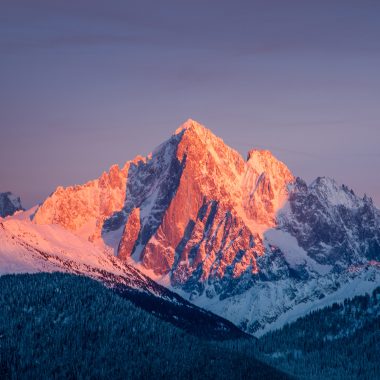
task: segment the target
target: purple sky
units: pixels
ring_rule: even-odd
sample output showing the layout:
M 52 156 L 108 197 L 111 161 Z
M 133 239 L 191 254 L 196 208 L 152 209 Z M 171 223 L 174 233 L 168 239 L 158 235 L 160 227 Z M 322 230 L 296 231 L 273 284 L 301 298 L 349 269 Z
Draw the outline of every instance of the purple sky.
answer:
M 59 185 L 81 183 L 97 177 L 113 163 L 121 164 L 139 154 L 145 155 L 174 132 L 178 125 L 190 117 L 205 125 L 244 155 L 252 147 L 268 148 L 288 165 L 293 173 L 309 181 L 320 175 L 329 176 L 348 185 L 361 195 L 365 192 L 380 206 L 380 4 L 379 0 L 261 1 L 103 1 L 1 0 L 0 18 L 0 191 L 10 190 L 20 195 L 27 207 L 41 201 Z

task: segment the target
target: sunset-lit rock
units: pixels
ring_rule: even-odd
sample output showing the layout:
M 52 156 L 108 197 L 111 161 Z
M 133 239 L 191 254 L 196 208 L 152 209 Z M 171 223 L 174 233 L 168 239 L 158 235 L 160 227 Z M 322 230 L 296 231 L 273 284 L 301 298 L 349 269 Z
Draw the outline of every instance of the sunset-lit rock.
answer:
M 34 221 L 40 224 L 58 224 L 92 240 L 98 238 L 104 222 L 107 218 L 119 215 L 125 225 L 118 249 L 118 256 L 124 260 L 131 257 L 138 263 L 160 275 L 170 273 L 173 284 L 183 284 L 228 276 L 239 277 L 243 272 L 257 272 L 256 257 L 263 254 L 262 231 L 275 224 L 276 213 L 283 205 L 287 196 L 287 187 L 294 179 L 287 167 L 267 151 L 251 150 L 247 161 L 201 124 L 190 119 L 175 131 L 174 135 L 147 158 L 138 157 L 125 165 L 121 171 L 116 165 L 97 180 L 91 181 L 84 185 L 57 189 L 37 210 Z M 117 229 L 112 224 L 108 229 L 106 222 L 103 233 Z
M 99 179 L 90 181 L 83 185 L 70 186 L 66 188 L 60 187 L 50 196 L 46 200 L 38 209 L 34 217 L 34 221 L 39 224 L 58 224 L 91 240 L 99 238 L 104 220 L 115 212 L 121 209 L 124 203 L 125 196 L 126 180 L 128 172 L 129 164 L 127 164 L 120 170 L 117 164 L 111 167 L 108 173 L 104 172 Z
M 319 178 L 310 185 L 295 177 L 285 165 L 266 150 L 251 149 L 246 160 L 201 124 L 189 119 L 167 140 L 146 157 L 138 156 L 120 169 L 116 166 L 99 178 L 84 185 L 57 189 L 38 209 L 34 217 L 34 224 L 59 224 L 81 237 L 112 249 L 115 255 L 124 262 L 135 266 L 157 281 L 179 292 L 194 303 L 229 319 L 250 333 L 260 334 L 304 314 L 305 309 L 316 308 L 323 301 L 327 304 L 351 287 L 360 282 L 365 289 L 373 289 L 379 276 L 380 246 L 380 213 L 368 198 L 361 199 L 345 186 L 341 186 L 326 178 Z

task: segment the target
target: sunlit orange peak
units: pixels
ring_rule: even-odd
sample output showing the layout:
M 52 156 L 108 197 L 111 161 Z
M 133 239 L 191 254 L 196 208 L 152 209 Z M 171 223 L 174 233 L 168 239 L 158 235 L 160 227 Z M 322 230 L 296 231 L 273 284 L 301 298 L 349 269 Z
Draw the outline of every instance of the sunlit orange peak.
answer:
M 187 121 L 181 125 L 175 132 L 176 135 L 180 133 L 185 130 L 192 130 L 198 132 L 203 133 L 208 130 L 205 126 L 190 118 Z

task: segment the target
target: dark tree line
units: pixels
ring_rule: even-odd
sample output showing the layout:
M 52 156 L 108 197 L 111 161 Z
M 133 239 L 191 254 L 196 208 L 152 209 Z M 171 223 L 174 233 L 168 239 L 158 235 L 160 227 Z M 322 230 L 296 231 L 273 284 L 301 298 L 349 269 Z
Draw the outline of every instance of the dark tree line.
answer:
M 370 295 L 361 296 L 312 313 L 281 329 L 267 334 L 259 339 L 241 339 L 218 341 L 196 337 L 158 318 L 119 296 L 99 283 L 85 277 L 58 273 L 50 274 L 42 273 L 33 275 L 13 275 L 0 277 L 0 379 L 102 379 L 106 378 L 121 379 L 273 379 L 290 377 L 285 374 L 304 379 L 380 379 L 380 287 Z
M 258 341 L 257 350 L 266 361 L 301 378 L 314 379 L 380 379 L 380 286 L 370 295 L 359 296 L 346 300 L 341 304 L 336 303 L 329 307 L 313 312 L 291 324 L 285 326 L 280 330 L 269 333 L 264 336 Z
M 191 335 L 157 318 L 117 295 L 99 283 L 84 277 L 57 273 L 53 274 L 15 275 L 0 277 L 0 379 L 129 379 L 235 379 L 286 378 L 286 376 L 256 359 L 253 350 L 243 351 L 238 344 L 223 343 L 204 340 Z

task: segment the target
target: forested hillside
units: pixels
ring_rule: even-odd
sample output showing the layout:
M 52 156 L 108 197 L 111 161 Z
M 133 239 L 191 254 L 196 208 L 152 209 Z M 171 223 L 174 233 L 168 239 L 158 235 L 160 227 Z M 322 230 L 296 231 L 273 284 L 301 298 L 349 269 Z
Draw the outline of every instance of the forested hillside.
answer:
M 372 295 L 358 296 L 341 304 L 334 304 L 330 307 L 315 311 L 278 331 L 271 332 L 263 336 L 258 342 L 258 350 L 268 362 L 301 378 L 314 379 L 380 379 L 380 286 L 373 291 Z
M 370 295 L 361 296 L 312 313 L 281 329 L 267 334 L 260 339 L 239 339 L 220 342 L 198 338 L 156 317 L 119 296 L 99 283 L 86 277 L 55 273 L 51 274 L 42 273 L 31 275 L 10 275 L 0 277 L 0 379 L 25 378 L 128 378 L 157 379 L 162 378 L 201 379 L 280 379 L 288 377 L 285 373 L 301 379 L 380 379 L 380 287 Z M 274 367 L 281 368 L 284 372 L 276 371 Z
M 247 340 L 227 342 L 223 343 L 199 339 L 157 318 L 122 298 L 95 281 L 84 277 L 56 273 L 52 274 L 41 273 L 32 275 L 9 275 L 0 277 L 0 369 L 1 379 L 15 378 L 20 379 L 69 378 L 158 379 L 162 378 L 181 379 L 253 379 L 257 378 L 284 379 L 285 375 L 255 359 L 252 349 L 246 350 Z

